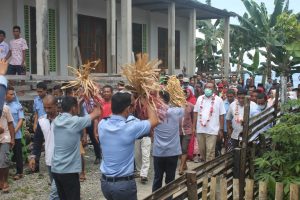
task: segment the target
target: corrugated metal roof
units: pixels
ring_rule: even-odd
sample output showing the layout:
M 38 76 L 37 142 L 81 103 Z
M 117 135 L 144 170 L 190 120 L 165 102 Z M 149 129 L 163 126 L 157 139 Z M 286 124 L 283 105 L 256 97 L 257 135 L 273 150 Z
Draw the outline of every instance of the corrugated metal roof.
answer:
M 218 9 L 207 5 L 195 0 L 132 0 L 132 3 L 133 7 L 137 7 L 146 10 L 153 12 L 157 12 L 166 13 L 168 12 L 168 6 L 171 2 L 175 2 L 176 14 L 176 16 L 184 17 L 188 18 L 189 16 L 190 10 L 194 8 L 196 9 L 197 17 L 198 20 L 207 19 L 216 19 L 228 17 L 233 16 L 235 16 L 235 13 L 224 10 Z

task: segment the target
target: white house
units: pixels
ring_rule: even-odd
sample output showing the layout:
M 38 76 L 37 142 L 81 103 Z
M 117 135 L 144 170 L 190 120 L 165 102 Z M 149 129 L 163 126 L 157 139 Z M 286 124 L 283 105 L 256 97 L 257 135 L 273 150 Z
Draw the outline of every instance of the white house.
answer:
M 29 48 L 27 55 L 27 71 L 32 74 L 45 75 L 68 75 L 67 65 L 77 66 L 83 62 L 101 59 L 101 64 L 96 67 L 95 73 L 115 74 L 120 71 L 122 64 L 132 62 L 134 54 L 141 52 L 148 53 L 151 59 L 158 58 L 164 62 L 160 67 L 168 68 L 169 73 L 180 73 L 183 67 L 187 67 L 189 75 L 195 72 L 195 32 L 197 19 L 210 19 L 225 18 L 225 24 L 224 49 L 226 53 L 225 62 L 229 67 L 229 19 L 231 13 L 211 7 L 194 0 L 0 0 L 0 29 L 5 31 L 7 36 L 7 43 L 12 37 L 12 28 L 15 24 L 20 26 L 22 35 L 28 42 Z

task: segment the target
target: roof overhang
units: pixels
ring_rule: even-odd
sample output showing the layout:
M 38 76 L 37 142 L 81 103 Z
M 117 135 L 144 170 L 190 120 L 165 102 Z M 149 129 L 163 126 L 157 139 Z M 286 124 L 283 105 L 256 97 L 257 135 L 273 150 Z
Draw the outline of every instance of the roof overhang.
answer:
M 195 0 L 132 0 L 132 6 L 135 7 L 152 12 L 158 12 L 167 14 L 168 12 L 168 6 L 171 2 L 175 2 L 176 16 L 187 18 L 189 18 L 190 14 L 191 9 L 196 9 L 196 16 L 197 20 L 214 19 L 227 18 L 225 17 L 235 16 L 236 14 L 232 12 L 228 12 L 228 11 L 215 8 L 199 2 Z

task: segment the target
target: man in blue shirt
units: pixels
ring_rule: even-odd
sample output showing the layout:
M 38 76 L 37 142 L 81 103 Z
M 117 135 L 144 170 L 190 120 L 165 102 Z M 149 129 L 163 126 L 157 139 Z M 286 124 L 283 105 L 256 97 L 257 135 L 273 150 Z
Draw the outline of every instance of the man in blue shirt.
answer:
M 53 122 L 54 144 L 54 150 L 52 160 L 51 172 L 55 181 L 60 199 L 67 200 L 80 200 L 80 189 L 79 174 L 81 170 L 80 142 L 83 129 L 91 125 L 91 121 L 100 116 L 101 112 L 100 107 L 98 104 L 90 114 L 83 117 L 78 117 L 78 104 L 76 98 L 67 96 L 62 99 L 61 108 L 63 109 L 61 114 L 57 116 Z
M 166 119 L 154 129 L 153 158 L 154 156 L 154 177 L 152 190 L 153 192 L 160 188 L 161 188 L 163 179 L 164 173 L 166 174 L 165 179 L 165 183 L 167 184 L 175 179 L 176 170 L 177 166 L 178 156 L 182 154 L 181 145 L 180 146 L 179 126 L 184 115 L 184 108 L 178 107 L 173 107 L 171 104 L 168 109 Z M 170 96 L 168 92 L 164 91 L 159 94 L 167 105 L 170 101 Z
M 37 127 L 38 119 L 46 114 L 45 109 L 44 111 L 43 98 L 46 96 L 47 92 L 47 87 L 46 83 L 42 82 L 39 82 L 37 85 L 37 89 L 36 89 L 38 96 L 37 95 L 34 99 L 33 109 L 34 113 L 34 120 L 33 129 L 35 133 Z M 36 167 L 34 172 L 39 172 L 39 167 L 40 153 L 38 156 L 37 154 L 35 159 L 36 163 Z
M 130 93 L 118 92 L 112 96 L 112 116 L 101 120 L 98 126 L 99 139 L 102 151 L 102 161 L 100 167 L 102 173 L 101 184 L 101 188 L 105 198 L 109 200 L 137 200 L 137 193 L 136 184 L 134 178 L 134 150 L 135 140 L 145 136 L 149 136 L 151 127 L 152 128 L 158 125 L 158 119 L 154 111 L 147 105 L 148 120 L 140 120 L 130 115 L 133 111 L 134 101 L 132 96 Z
M 21 140 L 22 136 L 21 130 L 23 122 L 24 117 L 24 113 L 22 105 L 18 102 L 16 98 L 14 89 L 12 86 L 8 86 L 6 96 L 6 101 L 14 120 L 13 123 L 15 130 L 15 144 L 13 148 L 14 156 L 16 163 L 16 174 L 14 177 L 15 180 L 18 180 L 23 177 L 23 165 L 22 148 L 22 144 Z

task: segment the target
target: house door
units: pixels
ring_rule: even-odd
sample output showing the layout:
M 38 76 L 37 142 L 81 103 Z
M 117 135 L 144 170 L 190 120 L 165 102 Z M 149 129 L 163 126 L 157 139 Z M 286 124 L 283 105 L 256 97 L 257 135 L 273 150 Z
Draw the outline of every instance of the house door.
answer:
M 95 68 L 94 73 L 107 73 L 106 63 L 107 55 L 106 51 L 107 47 L 106 40 L 106 19 L 99 18 L 88 16 L 82 15 L 78 15 L 78 40 L 82 61 L 83 63 L 87 63 L 88 61 L 92 61 L 100 59 L 101 61 Z

